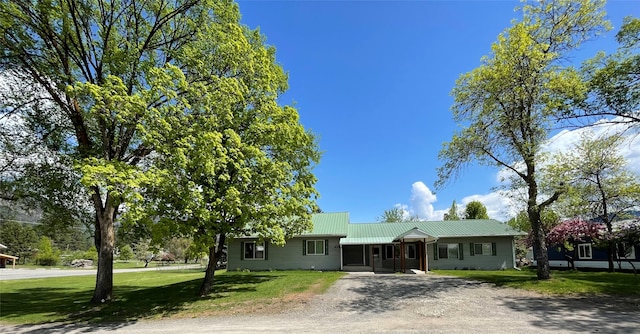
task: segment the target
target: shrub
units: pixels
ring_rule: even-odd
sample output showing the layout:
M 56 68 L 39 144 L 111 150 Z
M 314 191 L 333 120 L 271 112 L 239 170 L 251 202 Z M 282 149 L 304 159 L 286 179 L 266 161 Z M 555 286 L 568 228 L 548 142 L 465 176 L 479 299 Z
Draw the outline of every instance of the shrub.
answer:
M 36 264 L 46 266 L 52 266 L 58 264 L 60 261 L 60 251 L 53 247 L 51 239 L 43 236 L 40 240 L 35 258 Z
M 98 259 L 98 254 L 97 250 L 95 246 L 91 246 L 84 254 L 83 259 L 90 260 L 91 260 L 95 263 L 97 263 Z
M 134 255 L 132 248 L 128 245 L 124 245 L 120 250 L 119 257 L 120 260 L 127 261 L 132 259 Z

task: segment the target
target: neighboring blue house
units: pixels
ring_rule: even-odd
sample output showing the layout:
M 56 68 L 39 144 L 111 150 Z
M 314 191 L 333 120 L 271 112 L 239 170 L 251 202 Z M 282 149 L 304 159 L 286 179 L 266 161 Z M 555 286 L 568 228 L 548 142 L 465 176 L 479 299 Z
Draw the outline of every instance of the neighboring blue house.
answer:
M 548 246 L 549 265 L 553 268 L 571 268 L 571 262 L 572 260 L 576 269 L 582 268 L 603 269 L 608 269 L 608 254 L 607 249 L 599 248 L 589 241 L 585 241 L 577 244 L 573 251 L 568 251 L 559 246 Z M 619 253 L 614 255 L 614 265 L 616 269 L 632 270 L 635 268 L 640 270 L 640 248 L 636 245 L 629 247 L 624 247 L 624 245 L 618 245 Z M 616 222 L 619 224 L 623 222 Z
M 425 221 L 398 223 L 350 223 L 348 213 L 323 213 L 313 215 L 313 230 L 288 240 L 284 247 L 263 243 L 254 237 L 244 237 L 236 238 L 229 243 L 227 269 L 232 270 L 240 269 L 259 270 L 276 270 L 299 269 L 361 271 L 403 272 L 413 269 L 425 271 L 432 269 L 481 269 L 488 270 L 514 268 L 516 263 L 514 237 L 523 234 L 514 230 L 507 225 L 494 220 Z

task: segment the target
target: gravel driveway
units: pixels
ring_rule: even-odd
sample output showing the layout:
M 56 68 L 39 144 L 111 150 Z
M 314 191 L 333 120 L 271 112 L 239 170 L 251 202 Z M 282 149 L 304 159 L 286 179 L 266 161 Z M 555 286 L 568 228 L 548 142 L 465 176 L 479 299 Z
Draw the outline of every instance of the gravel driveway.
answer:
M 113 333 L 202 333 L 221 332 L 225 333 L 278 332 L 342 333 L 357 332 L 501 333 L 573 333 L 577 332 L 604 333 L 640 333 L 640 307 L 638 298 L 620 298 L 614 302 L 602 297 L 550 297 L 524 291 L 506 288 L 497 288 L 490 285 L 461 279 L 434 275 L 409 275 L 354 273 L 341 279 L 325 294 L 301 301 L 285 312 L 266 314 L 227 316 L 187 319 L 173 319 L 93 326 L 64 325 L 54 324 L 0 328 L 3 333 L 83 333 L 90 332 Z

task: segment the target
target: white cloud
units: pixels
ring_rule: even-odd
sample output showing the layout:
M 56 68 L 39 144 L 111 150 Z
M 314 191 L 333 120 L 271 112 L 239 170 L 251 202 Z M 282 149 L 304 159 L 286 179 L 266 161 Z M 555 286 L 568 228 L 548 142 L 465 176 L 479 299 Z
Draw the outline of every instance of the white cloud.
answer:
M 543 146 L 543 152 L 554 154 L 554 153 L 567 152 L 573 149 L 580 141 L 584 135 L 590 133 L 597 137 L 622 133 L 624 139 L 617 148 L 617 150 L 627 162 L 627 166 L 631 171 L 640 175 L 640 133 L 638 129 L 628 129 L 622 124 L 613 124 L 603 121 L 599 121 L 589 127 L 572 130 L 563 130 L 548 140 Z M 524 209 L 522 203 L 512 200 L 518 196 L 523 197 L 517 190 L 507 192 L 503 191 L 497 191 L 485 194 L 477 194 L 469 196 L 463 198 L 462 204 L 465 205 L 474 200 L 482 202 L 487 208 L 489 217 L 499 220 L 505 221 L 516 215 L 520 210 Z M 505 185 L 509 177 L 513 175 L 511 171 L 506 169 L 502 169 L 496 173 L 497 184 Z M 518 170 L 524 168 L 523 162 L 519 162 L 514 165 Z
M 421 181 L 417 181 L 412 184 L 412 193 L 409 205 L 405 204 L 396 204 L 395 207 L 402 209 L 405 217 L 416 216 L 420 219 L 427 220 L 441 220 L 446 210 L 435 210 L 433 205 L 437 200 L 437 196 Z
M 478 194 L 467 196 L 462 199 L 461 204 L 465 206 L 472 201 L 480 201 L 487 209 L 487 213 L 490 218 L 505 222 L 516 214 L 521 209 L 514 205 L 512 200 L 506 191 L 497 191 L 486 194 Z
M 585 134 L 592 134 L 595 138 L 617 134 L 621 134 L 624 138 L 617 148 L 618 153 L 627 161 L 627 167 L 635 173 L 640 174 L 640 130 L 636 129 L 629 129 L 627 125 L 621 124 L 612 124 L 603 120 L 594 123 L 592 126 L 573 130 L 564 130 L 549 139 L 543 147 L 543 151 L 550 153 L 566 152 L 572 150 L 580 141 Z M 621 121 L 621 118 L 614 118 L 612 122 Z

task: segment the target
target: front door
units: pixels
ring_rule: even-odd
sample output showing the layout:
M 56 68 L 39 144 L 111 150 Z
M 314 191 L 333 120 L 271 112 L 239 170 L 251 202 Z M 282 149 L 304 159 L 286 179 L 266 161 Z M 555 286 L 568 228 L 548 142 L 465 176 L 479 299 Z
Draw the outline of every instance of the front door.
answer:
M 376 246 L 372 246 L 373 262 L 373 269 L 374 271 L 382 268 L 382 247 L 378 245 Z

